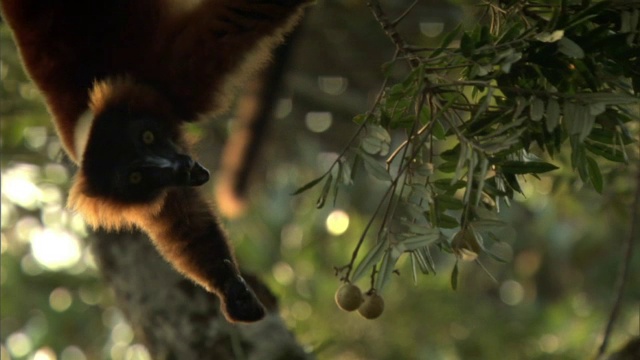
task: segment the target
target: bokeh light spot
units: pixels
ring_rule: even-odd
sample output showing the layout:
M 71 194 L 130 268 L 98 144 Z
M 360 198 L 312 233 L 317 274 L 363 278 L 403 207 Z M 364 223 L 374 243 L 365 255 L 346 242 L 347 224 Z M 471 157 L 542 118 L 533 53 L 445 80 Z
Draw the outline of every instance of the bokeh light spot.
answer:
M 428 37 L 435 37 L 439 35 L 443 32 L 444 28 L 444 23 L 442 22 L 430 21 L 422 21 L 424 22 L 420 22 L 419 27 L 422 34 Z
M 560 342 L 558 337 L 554 335 L 550 334 L 545 334 L 540 338 L 539 343 L 540 350 L 541 350 L 546 353 L 552 353 L 556 352 L 559 348 Z
M 58 312 L 63 312 L 67 310 L 71 305 L 73 301 L 71 293 L 66 288 L 61 287 L 54 289 L 51 293 L 49 297 L 49 301 L 50 307 L 54 310 Z
M 294 272 L 290 265 L 284 262 L 279 262 L 274 265 L 272 269 L 273 275 L 276 281 L 283 285 L 287 285 L 291 284 L 294 279 Z
M 2 177 L 2 195 L 6 196 L 10 201 L 22 207 L 30 210 L 34 210 L 37 208 L 38 202 L 41 196 L 41 191 L 35 183 L 31 175 L 30 169 L 21 166 L 5 172 Z
M 113 327 L 111 335 L 112 340 L 115 344 L 128 345 L 132 342 L 134 338 L 134 334 L 132 329 L 126 322 L 122 322 Z
M 300 320 L 300 321 L 308 319 L 312 314 L 313 312 L 311 305 L 308 302 L 304 301 L 297 301 L 292 305 L 291 310 L 291 314 L 296 320 Z
M 517 305 L 523 301 L 524 295 L 524 289 L 521 284 L 513 280 L 508 280 L 503 283 L 500 287 L 499 292 L 501 300 L 506 304 L 513 306 Z
M 13 356 L 18 358 L 26 356 L 32 349 L 32 340 L 27 334 L 20 332 L 14 333 L 9 336 L 6 341 L 6 344 L 9 351 Z
M 348 79 L 344 77 L 338 76 L 319 76 L 318 79 L 318 85 L 321 90 L 326 93 L 330 95 L 339 95 L 345 92 L 348 86 Z
M 330 128 L 332 124 L 333 120 L 332 114 L 329 112 L 307 112 L 305 119 L 305 123 L 308 129 L 313 132 L 318 133 L 324 132 Z
M 326 225 L 327 231 L 331 234 L 336 236 L 344 233 L 348 229 L 350 220 L 349 216 L 345 211 L 341 210 L 335 210 L 330 213 L 326 220 Z
M 51 270 L 58 270 L 70 267 L 74 265 L 80 260 L 82 253 L 79 241 L 76 237 L 69 233 L 61 230 L 51 229 L 45 229 L 35 233 L 31 240 L 32 253 L 38 263 Z
M 135 344 L 128 347 L 125 353 L 125 360 L 151 360 L 151 357 L 147 349 L 144 345 L 139 344 Z
M 52 349 L 48 347 L 44 347 L 37 350 L 33 357 L 33 360 L 56 360 L 57 358 L 56 354 L 55 353 Z
M 87 360 L 86 356 L 82 350 L 76 346 L 67 346 L 61 353 L 61 355 L 60 360 Z

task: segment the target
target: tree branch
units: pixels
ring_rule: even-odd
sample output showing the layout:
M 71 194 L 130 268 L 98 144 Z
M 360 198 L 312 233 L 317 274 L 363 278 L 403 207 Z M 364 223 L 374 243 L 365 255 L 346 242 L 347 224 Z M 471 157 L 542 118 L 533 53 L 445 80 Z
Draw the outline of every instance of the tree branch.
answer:
M 269 311 L 264 320 L 250 324 L 229 324 L 220 311 L 217 297 L 182 277 L 161 258 L 147 237 L 139 233 L 114 233 L 98 232 L 93 237 L 92 247 L 93 253 L 106 281 L 114 291 L 119 308 L 123 310 L 137 337 L 147 348 L 153 359 L 213 359 L 220 360 L 243 359 L 249 360 L 282 359 L 304 360 L 310 358 L 291 334 L 277 313 L 275 299 L 262 284 L 249 277 L 246 279 Z
M 411 52 L 407 50 L 408 46 L 405 40 L 396 30 L 395 26 L 402 17 L 397 20 L 393 23 L 390 22 L 387 16 L 384 12 L 378 0 L 368 0 L 367 5 L 370 9 L 374 17 L 395 46 L 400 57 L 406 57 L 411 67 L 414 68 L 418 66 L 420 62 L 418 58 Z

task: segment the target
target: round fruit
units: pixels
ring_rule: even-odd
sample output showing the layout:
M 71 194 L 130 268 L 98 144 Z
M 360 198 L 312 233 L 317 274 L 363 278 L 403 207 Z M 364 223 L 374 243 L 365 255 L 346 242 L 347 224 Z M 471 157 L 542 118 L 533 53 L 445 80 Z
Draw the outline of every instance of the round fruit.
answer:
M 381 296 L 374 292 L 375 293 L 366 294 L 365 297 L 364 303 L 359 307 L 358 311 L 360 315 L 367 319 L 374 319 L 379 317 L 383 313 L 384 309 L 384 302 Z
M 345 283 L 336 291 L 335 298 L 336 304 L 342 309 L 346 311 L 353 311 L 359 308 L 363 302 L 363 298 L 362 293 L 358 286 L 354 285 L 350 283 Z

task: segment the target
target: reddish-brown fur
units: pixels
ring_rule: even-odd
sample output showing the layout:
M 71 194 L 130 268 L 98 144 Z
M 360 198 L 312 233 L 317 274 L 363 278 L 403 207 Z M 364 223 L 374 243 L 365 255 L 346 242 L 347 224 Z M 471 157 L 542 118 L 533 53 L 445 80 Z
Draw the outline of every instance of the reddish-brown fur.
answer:
M 113 75 L 128 75 L 163 90 L 166 96 L 177 106 L 183 121 L 194 121 L 201 115 L 226 110 L 228 96 L 227 87 L 264 65 L 271 51 L 294 26 L 301 15 L 300 1 L 288 1 L 292 5 L 278 6 L 261 4 L 238 0 L 202 1 L 192 9 L 183 10 L 179 4 L 183 0 L 123 0 L 74 2 L 70 4 L 62 0 L 2 0 L 3 13 L 14 34 L 27 70 L 44 94 L 67 152 L 75 160 L 78 156 L 73 149 L 73 133 L 77 119 L 87 108 L 89 91 L 96 80 Z M 228 22 L 234 18 L 224 9 L 230 4 L 255 12 L 270 11 L 270 20 L 242 21 L 238 24 Z M 260 6 L 264 9 L 253 9 Z
M 181 272 L 209 290 L 218 293 L 225 303 L 228 319 L 235 321 L 253 321 L 257 319 L 255 306 L 244 292 L 235 261 L 215 214 L 196 189 L 185 186 L 167 188 L 150 202 L 132 204 L 105 196 L 87 195 L 88 183 L 85 166 L 94 159 L 83 157 L 84 146 L 76 133 L 78 121 L 87 110 L 94 118 L 115 107 L 125 109 L 128 114 L 142 113 L 180 129 L 178 125 L 226 109 L 229 90 L 258 69 L 268 60 L 271 50 L 298 21 L 306 0 L 191 0 L 102 0 L 73 2 L 61 0 L 2 0 L 3 16 L 13 31 L 25 68 L 43 93 L 66 152 L 81 166 L 70 193 L 69 205 L 83 214 L 89 224 L 113 230 L 137 226 L 147 232 L 162 255 Z M 188 154 L 186 141 L 178 134 L 178 146 Z M 89 141 L 104 135 L 89 132 Z

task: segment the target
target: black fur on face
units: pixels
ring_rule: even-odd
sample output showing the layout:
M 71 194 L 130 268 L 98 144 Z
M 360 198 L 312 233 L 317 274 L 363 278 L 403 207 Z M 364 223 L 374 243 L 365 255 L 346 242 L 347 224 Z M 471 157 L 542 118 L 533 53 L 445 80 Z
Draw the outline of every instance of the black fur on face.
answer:
M 122 109 L 110 109 L 98 115 L 94 122 L 82 162 L 81 170 L 87 181 L 86 195 L 94 197 L 105 197 L 128 203 L 142 203 L 151 201 L 161 194 L 164 189 L 174 186 L 199 186 L 209 181 L 209 171 L 185 154 L 180 145 L 181 141 L 179 127 L 173 123 L 142 114 L 134 114 Z

